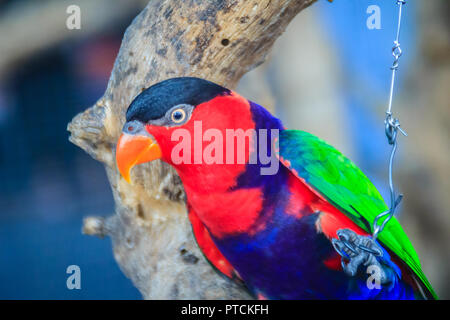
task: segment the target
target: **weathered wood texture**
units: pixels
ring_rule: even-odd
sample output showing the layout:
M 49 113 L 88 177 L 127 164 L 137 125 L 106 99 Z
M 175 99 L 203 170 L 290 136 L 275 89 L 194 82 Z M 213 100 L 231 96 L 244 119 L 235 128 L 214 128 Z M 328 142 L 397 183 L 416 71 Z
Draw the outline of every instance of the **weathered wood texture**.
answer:
M 112 239 L 115 258 L 123 271 L 146 299 L 243 299 L 250 298 L 245 289 L 216 273 L 203 257 L 193 238 L 185 207 L 184 191 L 177 175 L 168 165 L 158 161 L 136 167 L 132 172 L 132 184 L 127 184 L 119 175 L 114 158 L 116 142 L 123 126 L 127 107 L 137 94 L 154 83 L 171 77 L 191 75 L 208 79 L 230 88 L 235 86 L 243 74 L 262 63 L 273 44 L 296 14 L 311 4 L 315 0 L 243 1 L 220 0 L 214 1 L 192 0 L 188 1 L 156 0 L 150 2 L 127 29 L 104 96 L 92 107 L 75 117 L 69 125 L 70 141 L 82 148 L 97 160 L 104 163 L 116 203 L 116 213 L 105 219 L 92 217 L 85 220 L 84 233 L 102 236 L 107 235 Z

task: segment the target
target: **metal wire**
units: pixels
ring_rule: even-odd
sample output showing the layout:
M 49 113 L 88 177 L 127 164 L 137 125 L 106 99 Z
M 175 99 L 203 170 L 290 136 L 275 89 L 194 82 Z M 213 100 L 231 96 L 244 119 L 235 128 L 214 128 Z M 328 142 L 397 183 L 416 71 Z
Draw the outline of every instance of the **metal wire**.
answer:
M 392 148 L 389 160 L 389 177 L 390 199 L 390 209 L 379 214 L 375 219 L 373 223 L 373 233 L 372 237 L 374 242 L 381 231 L 382 231 L 390 219 L 394 216 L 396 208 L 400 203 L 403 197 L 403 195 L 396 196 L 393 180 L 393 164 L 394 158 L 397 148 L 397 134 L 399 130 L 403 135 L 407 136 L 406 132 L 401 129 L 400 126 L 399 120 L 393 117 L 392 112 L 392 106 L 393 100 L 395 79 L 399 64 L 399 60 L 402 54 L 402 48 L 401 50 L 399 39 L 401 26 L 402 10 L 403 5 L 406 4 L 406 0 L 397 0 L 397 5 L 399 6 L 396 38 L 394 41 L 394 45 L 392 49 L 392 54 L 394 57 L 394 61 L 391 68 L 392 72 L 388 108 L 386 112 L 385 125 L 385 133 L 389 144 L 392 145 Z M 387 217 L 380 223 L 380 222 L 383 217 Z

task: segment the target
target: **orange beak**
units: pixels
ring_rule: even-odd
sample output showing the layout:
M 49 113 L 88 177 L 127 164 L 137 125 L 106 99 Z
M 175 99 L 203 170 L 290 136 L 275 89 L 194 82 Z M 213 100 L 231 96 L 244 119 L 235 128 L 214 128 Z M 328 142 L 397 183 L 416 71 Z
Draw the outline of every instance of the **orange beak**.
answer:
M 135 165 L 155 160 L 161 158 L 162 154 L 159 145 L 148 136 L 140 135 L 134 135 L 123 133 L 118 140 L 116 151 L 116 161 L 120 173 L 127 182 L 130 183 L 130 171 Z

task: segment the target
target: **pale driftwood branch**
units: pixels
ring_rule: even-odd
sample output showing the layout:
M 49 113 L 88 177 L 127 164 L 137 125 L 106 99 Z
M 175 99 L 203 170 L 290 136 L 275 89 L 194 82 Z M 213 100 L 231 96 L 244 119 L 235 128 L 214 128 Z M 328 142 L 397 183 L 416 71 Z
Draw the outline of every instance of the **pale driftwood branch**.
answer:
M 145 88 L 167 78 L 190 75 L 205 78 L 230 88 L 234 87 L 243 74 L 262 63 L 273 44 L 296 14 L 311 4 L 315 0 L 243 1 L 196 1 L 150 1 L 142 13 L 137 16 L 126 32 L 105 94 L 95 105 L 74 118 L 67 128 L 71 133 L 70 141 L 82 148 L 96 159 L 104 163 L 116 203 L 116 214 L 105 219 L 89 218 L 85 220 L 84 231 L 89 234 L 108 235 L 112 239 L 115 257 L 123 271 L 147 299 L 243 299 L 250 298 L 245 289 L 216 273 L 203 257 L 193 238 L 184 203 L 184 191 L 178 177 L 170 167 L 158 161 L 136 167 L 132 173 L 132 184 L 127 184 L 119 175 L 114 162 L 115 145 L 124 122 L 126 109 L 135 96 Z

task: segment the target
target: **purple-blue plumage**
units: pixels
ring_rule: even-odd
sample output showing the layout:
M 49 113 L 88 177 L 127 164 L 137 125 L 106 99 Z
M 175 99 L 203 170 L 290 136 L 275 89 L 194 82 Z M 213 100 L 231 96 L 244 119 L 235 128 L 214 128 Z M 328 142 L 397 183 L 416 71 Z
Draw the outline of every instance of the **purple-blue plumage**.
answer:
M 414 299 L 413 290 L 405 283 L 398 281 L 391 287 L 384 287 L 380 290 L 376 289 L 370 289 L 367 285 L 367 277 L 350 277 L 340 270 L 333 270 L 327 267 L 323 262 L 335 252 L 330 242 L 317 228 L 317 220 L 320 214 L 304 208 L 300 219 L 285 213 L 285 209 L 289 200 L 289 191 L 286 183 L 284 188 L 280 188 L 276 196 L 279 200 L 275 205 L 275 210 L 270 213 L 266 212 L 261 215 L 272 217 L 261 231 L 253 235 L 243 234 L 218 239 L 213 237 L 214 241 L 220 250 L 234 267 L 253 293 L 272 299 Z M 271 211 L 274 207 L 269 205 L 265 210 Z M 268 194 L 267 198 L 273 198 L 276 194 Z
M 318 220 L 321 212 L 311 210 L 310 206 L 298 207 L 298 213 L 286 212 L 292 210 L 292 192 L 288 179 L 296 179 L 285 166 L 280 166 L 276 175 L 261 175 L 260 171 L 263 166 L 258 160 L 258 164 L 246 164 L 246 170 L 237 179 L 237 184 L 232 190 L 260 188 L 263 194 L 263 207 L 253 229 L 258 231 L 251 234 L 245 233 L 219 238 L 213 236 L 213 240 L 219 249 L 254 293 L 273 299 L 414 299 L 413 290 L 406 283 L 398 282 L 381 290 L 371 289 L 367 286 L 367 277 L 350 277 L 342 271 L 329 268 L 324 262 L 336 253 L 329 239 L 320 231 Z M 282 124 L 262 107 L 250 101 L 250 107 L 256 129 L 274 129 L 283 130 Z M 272 138 L 269 131 L 267 150 L 271 150 Z M 395 265 L 395 270 L 399 273 L 399 269 Z

